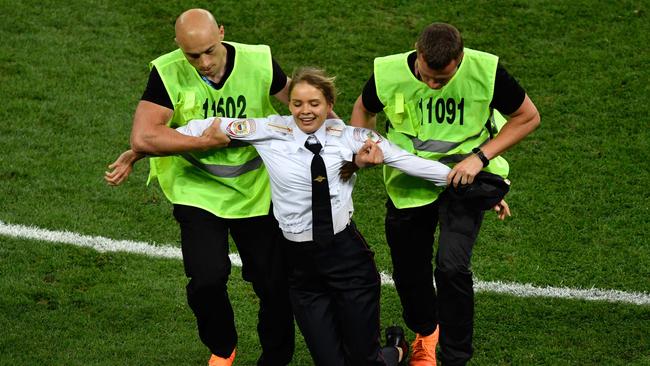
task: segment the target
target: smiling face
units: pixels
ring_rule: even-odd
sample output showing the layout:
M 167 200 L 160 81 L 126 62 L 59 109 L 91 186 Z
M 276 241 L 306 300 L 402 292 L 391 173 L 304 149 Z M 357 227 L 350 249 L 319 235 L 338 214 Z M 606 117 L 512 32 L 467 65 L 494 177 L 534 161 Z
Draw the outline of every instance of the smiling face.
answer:
M 310 134 L 316 131 L 321 127 L 328 115 L 332 110 L 333 106 L 327 100 L 324 94 L 321 90 L 307 82 L 303 81 L 296 84 L 290 92 L 289 108 L 296 124 L 303 132 Z

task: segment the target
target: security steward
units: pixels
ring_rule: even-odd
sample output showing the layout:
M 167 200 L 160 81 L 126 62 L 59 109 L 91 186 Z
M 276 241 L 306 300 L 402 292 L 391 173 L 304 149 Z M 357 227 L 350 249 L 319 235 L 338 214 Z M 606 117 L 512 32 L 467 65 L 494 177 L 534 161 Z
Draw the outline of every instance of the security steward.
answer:
M 243 278 L 251 283 L 260 300 L 257 327 L 262 353 L 258 360 L 259 365 L 287 365 L 291 360 L 294 349 L 294 327 L 278 224 L 271 213 L 269 177 L 260 157 L 251 145 L 231 143 L 228 148 L 213 150 L 228 143 L 229 139 L 224 134 L 222 141 L 216 136 L 184 136 L 173 128 L 185 125 L 190 120 L 218 116 L 231 117 L 264 116 L 276 113 L 270 102 L 270 94 L 287 105 L 289 79 L 272 57 L 268 46 L 224 42 L 224 28 L 218 24 L 211 13 L 202 9 L 191 9 L 180 15 L 175 24 L 176 41 L 179 48 L 152 61 L 148 85 L 135 113 L 131 141 L 133 151 L 123 153 L 112 166 L 114 171 L 106 175 L 110 184 L 117 184 L 126 179 L 134 162 L 146 154 L 162 156 L 150 159 L 150 179 L 157 179 L 165 195 L 174 205 L 173 213 L 180 226 L 184 268 L 189 281 L 187 288 L 187 300 L 196 317 L 200 339 L 212 351 L 209 365 L 231 365 L 234 359 L 237 340 L 233 310 L 227 293 L 227 283 L 231 268 L 228 239 L 230 233 L 241 257 Z
M 373 73 L 355 104 L 351 119 L 351 125 L 374 128 L 376 124 L 376 114 L 383 110 L 387 117 L 387 138 L 404 149 L 424 158 L 439 161 L 453 168 L 446 179 L 455 188 L 472 183 L 481 170 L 505 178 L 510 170 L 507 162 L 499 155 L 520 141 L 539 125 L 540 118 L 536 108 L 517 81 L 499 64 L 497 56 L 464 47 L 460 32 L 450 24 L 434 23 L 425 28 L 417 41 L 415 50 L 375 59 Z M 424 180 L 409 176 L 385 165 L 384 179 L 388 195 L 385 228 L 393 265 L 393 277 L 402 305 L 406 325 L 417 334 L 412 347 L 411 365 L 435 365 L 438 334 L 440 341 L 440 357 L 445 365 L 465 365 L 471 359 L 474 310 L 472 273 L 470 269 L 471 254 L 483 217 L 481 208 L 456 199 L 446 191 Z M 437 225 L 439 234 L 435 273 L 436 289 L 433 285 L 434 272 L 432 267 L 434 236 Z M 502 200 L 495 206 L 501 220 L 510 211 Z M 508 117 L 506 122 L 498 112 Z

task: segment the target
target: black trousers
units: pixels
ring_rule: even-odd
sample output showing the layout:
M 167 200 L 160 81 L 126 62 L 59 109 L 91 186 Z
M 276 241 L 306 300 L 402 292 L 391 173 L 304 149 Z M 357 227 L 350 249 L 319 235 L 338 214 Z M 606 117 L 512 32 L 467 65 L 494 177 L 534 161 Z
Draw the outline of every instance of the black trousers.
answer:
M 187 288 L 187 300 L 196 318 L 201 341 L 215 354 L 221 357 L 229 357 L 237 343 L 237 335 L 235 327 L 233 310 L 227 292 L 227 283 L 231 268 L 229 257 L 228 232 L 232 236 L 242 261 L 242 275 L 245 280 L 252 283 L 253 288 L 260 301 L 257 329 L 262 349 L 262 353 L 258 361 L 258 365 L 286 365 L 291 361 L 294 349 L 294 328 L 292 311 L 288 295 L 287 275 L 281 243 L 281 234 L 276 220 L 270 215 L 239 219 L 226 219 L 218 217 L 207 211 L 194 207 L 174 204 L 174 216 L 180 225 L 183 260 L 186 276 L 190 279 Z
M 352 224 L 335 236 L 333 243 L 327 246 L 311 242 L 285 242 L 289 269 L 290 296 L 297 323 L 304 337 L 315 365 L 323 366 L 393 365 L 397 364 L 397 350 L 393 347 L 384 353 L 380 352 L 380 278 L 374 262 L 374 254 L 354 225 Z
M 450 198 L 445 191 L 435 202 L 422 207 L 403 209 L 397 209 L 391 201 L 387 202 L 387 212 L 385 224 L 387 241 L 390 247 L 393 266 L 393 278 L 402 304 L 405 323 L 412 330 L 423 335 L 428 335 L 434 332 L 437 325 L 440 326 L 439 342 L 440 348 L 440 358 L 444 365 L 464 365 L 471 357 L 473 352 L 472 343 L 474 311 L 474 297 L 471 267 L 471 255 L 483 218 L 483 212 Z M 436 289 L 433 285 L 434 271 L 432 266 L 434 241 L 436 226 L 440 227 L 437 253 L 435 259 L 435 277 Z

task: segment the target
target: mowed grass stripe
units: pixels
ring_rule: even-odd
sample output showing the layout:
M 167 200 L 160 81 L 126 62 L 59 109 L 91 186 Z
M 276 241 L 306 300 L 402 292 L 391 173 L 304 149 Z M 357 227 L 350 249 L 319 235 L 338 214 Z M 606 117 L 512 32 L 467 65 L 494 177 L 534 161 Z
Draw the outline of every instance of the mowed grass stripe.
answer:
M 99 236 L 88 236 L 66 231 L 56 231 L 21 225 L 7 224 L 0 220 L 0 235 L 59 243 L 91 248 L 101 252 L 125 252 L 145 255 L 152 257 L 182 259 L 181 248 L 168 245 L 155 245 L 150 243 L 125 240 L 116 240 Z M 616 290 L 606 290 L 594 288 L 588 289 L 581 289 L 562 287 L 537 287 L 530 284 L 508 283 L 497 281 L 475 281 L 475 290 L 481 292 L 491 292 L 512 295 L 518 297 L 547 297 L 580 300 L 618 302 L 639 305 L 650 305 L 650 293 L 628 292 Z M 394 287 L 390 273 L 380 272 L 382 285 Z M 234 266 L 241 266 L 241 260 L 238 254 L 232 253 L 229 258 Z

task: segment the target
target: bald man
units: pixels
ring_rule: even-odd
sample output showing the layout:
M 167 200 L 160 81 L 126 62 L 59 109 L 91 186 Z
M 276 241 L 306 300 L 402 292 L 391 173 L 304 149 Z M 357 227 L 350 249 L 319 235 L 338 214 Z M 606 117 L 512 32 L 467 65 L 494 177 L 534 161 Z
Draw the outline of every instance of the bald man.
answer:
M 224 27 L 218 24 L 211 13 L 202 9 L 191 9 L 180 15 L 175 24 L 176 42 L 179 48 L 152 61 L 148 84 L 135 112 L 131 137 L 132 152 L 123 154 L 111 167 L 114 171 L 107 174 L 107 182 L 117 185 L 127 177 L 134 162 L 145 155 L 152 155 L 150 178 L 156 178 L 166 196 L 173 204 L 173 213 L 180 226 L 182 251 L 185 271 L 188 278 L 187 300 L 196 317 L 200 339 L 213 352 L 208 365 L 231 365 L 234 358 L 237 340 L 233 311 L 227 294 L 227 281 L 232 267 L 228 255 L 228 233 L 232 236 L 241 258 L 243 278 L 251 283 L 260 300 L 257 327 L 262 353 L 258 360 L 258 365 L 287 365 L 291 360 L 294 348 L 294 327 L 280 246 L 278 224 L 270 213 L 270 192 L 269 179 L 261 159 L 252 146 L 232 142 L 224 135 L 185 136 L 174 130 L 191 120 L 218 116 L 242 118 L 277 114 L 270 102 L 270 95 L 287 105 L 289 79 L 272 57 L 268 46 L 224 42 Z

